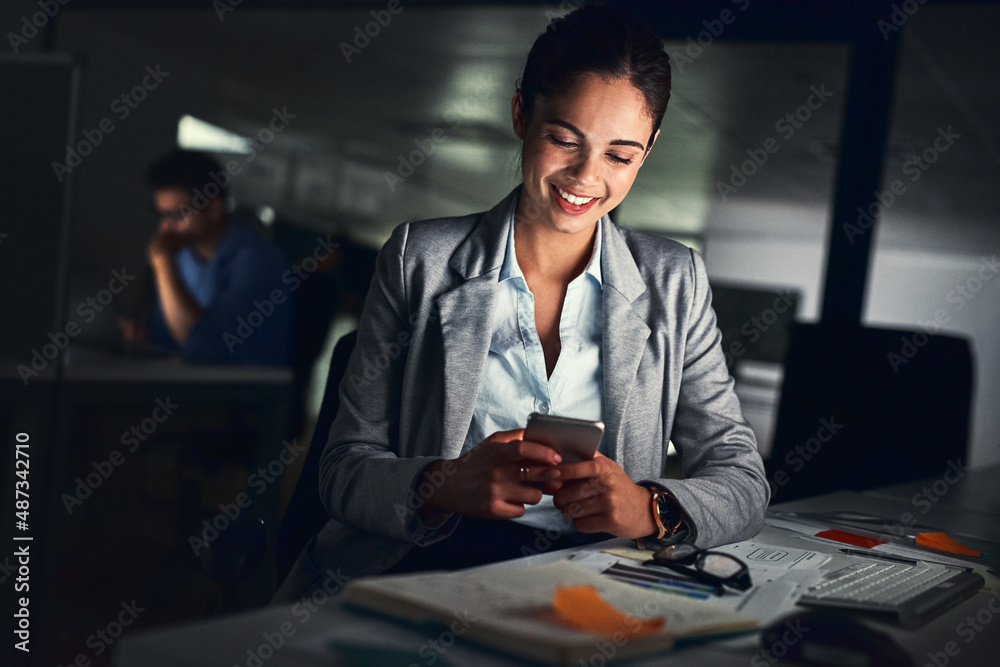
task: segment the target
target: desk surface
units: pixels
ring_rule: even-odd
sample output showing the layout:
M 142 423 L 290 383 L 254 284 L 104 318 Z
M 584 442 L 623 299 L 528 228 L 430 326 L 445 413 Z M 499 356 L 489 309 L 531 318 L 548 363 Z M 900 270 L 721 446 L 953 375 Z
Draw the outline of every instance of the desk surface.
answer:
M 140 383 L 144 382 L 198 384 L 277 384 L 289 384 L 292 379 L 292 371 L 289 367 L 258 365 L 230 364 L 211 364 L 186 361 L 178 357 L 151 358 L 147 357 L 130 357 L 96 349 L 79 346 L 70 346 L 63 375 L 64 381 L 70 383 Z
M 951 484 L 958 474 L 942 470 L 942 476 L 934 480 L 925 480 L 903 483 L 864 492 L 864 495 L 879 499 L 900 500 L 911 505 L 911 511 L 918 512 L 929 504 L 940 505 L 949 509 L 960 509 L 969 513 L 977 513 L 1000 517 L 1000 464 L 963 473 L 960 483 Z M 996 521 L 992 525 L 1000 534 L 1000 521 Z
M 202 384 L 235 384 L 278 385 L 291 383 L 293 375 L 290 367 L 264 365 L 203 363 L 186 361 L 179 357 L 152 357 L 128 356 L 86 346 L 71 345 L 67 351 L 62 381 L 75 384 L 92 383 L 156 383 L 197 385 Z M 0 358 L 0 381 L 12 384 L 15 388 L 25 386 L 17 369 L 19 364 L 31 368 L 30 359 Z M 29 377 L 29 383 L 53 382 L 56 378 L 56 364 L 52 361 L 36 375 Z
M 342 608 L 335 597 L 312 609 L 299 605 L 278 606 L 176 628 L 153 631 L 122 640 L 116 663 L 124 667 L 165 667 L 180 664 L 200 666 L 257 664 L 251 656 L 267 657 L 263 665 L 295 667 L 342 664 L 333 653 L 318 662 L 301 647 L 323 641 L 323 637 L 370 642 L 378 646 L 393 646 L 424 656 L 424 665 L 435 655 L 427 649 L 435 636 L 383 618 L 365 615 Z M 941 653 L 951 641 L 959 651 L 947 664 L 975 666 L 994 663 L 1000 649 L 1000 625 L 986 627 L 995 614 L 1000 614 L 1000 593 L 980 592 L 913 632 L 883 623 L 874 624 L 888 633 L 913 656 L 917 666 L 929 661 L 928 653 Z M 748 664 L 760 651 L 758 633 L 683 649 L 628 663 L 635 665 L 689 665 Z M 891 517 L 909 505 L 908 501 L 867 496 L 848 491 L 775 506 L 775 510 L 794 511 L 857 510 Z M 448 664 L 484 667 L 521 664 L 515 659 L 459 641 L 442 655 Z M 753 541 L 836 554 L 837 545 L 805 540 L 789 532 L 767 526 Z M 982 514 L 955 510 L 954 517 L 962 518 L 963 525 L 983 535 L 995 535 L 1000 528 L 995 517 L 987 521 Z M 545 561 L 561 558 L 565 554 L 550 553 L 510 562 Z M 971 616 L 985 628 L 969 637 L 967 619 Z M 273 645 L 284 628 L 285 635 L 278 650 L 272 650 L 265 640 L 270 636 Z

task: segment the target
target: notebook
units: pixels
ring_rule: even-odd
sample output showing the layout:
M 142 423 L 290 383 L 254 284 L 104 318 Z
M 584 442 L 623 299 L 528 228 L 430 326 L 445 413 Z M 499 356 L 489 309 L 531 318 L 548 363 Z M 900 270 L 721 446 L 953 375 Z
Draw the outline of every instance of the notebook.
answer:
M 348 582 L 341 598 L 348 604 L 439 631 L 443 628 L 460 628 L 463 638 L 548 665 L 577 665 L 599 655 L 607 661 L 671 650 L 676 643 L 752 630 L 760 625 L 756 619 L 718 605 L 644 589 L 610 579 L 565 559 L 557 562 L 518 569 L 491 567 L 451 572 L 437 572 L 381 576 Z M 611 637 L 582 631 L 561 623 L 551 608 L 556 586 L 592 586 L 605 601 L 623 613 L 637 619 L 666 619 L 658 633 L 629 638 Z

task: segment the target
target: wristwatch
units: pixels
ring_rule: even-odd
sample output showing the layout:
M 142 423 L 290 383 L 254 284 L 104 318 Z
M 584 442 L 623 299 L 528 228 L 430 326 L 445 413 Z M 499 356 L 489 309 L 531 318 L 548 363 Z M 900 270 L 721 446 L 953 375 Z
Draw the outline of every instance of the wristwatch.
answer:
M 666 546 L 665 539 L 669 539 L 670 544 L 684 539 L 688 533 L 683 510 L 676 498 L 668 489 L 652 484 L 643 484 L 650 491 L 650 506 L 656 529 L 651 535 L 636 540 L 641 550 L 647 548 L 644 543 L 650 543 L 651 547 Z

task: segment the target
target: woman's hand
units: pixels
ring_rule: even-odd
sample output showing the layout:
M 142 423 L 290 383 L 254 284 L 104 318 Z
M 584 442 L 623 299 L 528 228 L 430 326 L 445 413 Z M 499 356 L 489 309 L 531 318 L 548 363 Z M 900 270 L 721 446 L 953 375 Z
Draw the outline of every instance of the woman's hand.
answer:
M 548 474 L 549 487 L 560 486 L 553 494 L 554 503 L 568 519 L 572 520 L 577 530 L 583 533 L 606 532 L 622 538 L 633 539 L 647 536 L 653 533 L 656 527 L 652 516 L 650 494 L 646 488 L 636 485 L 616 462 L 597 452 L 593 460 L 563 465 Z
M 523 441 L 523 429 L 494 433 L 471 450 L 455 460 L 437 461 L 426 469 L 421 485 L 430 483 L 435 489 L 421 511 L 433 513 L 444 510 L 476 518 L 515 518 L 525 515 L 525 504 L 538 504 L 543 495 L 536 483 L 548 480 L 555 466 L 561 462 L 561 458 L 554 450 L 541 444 Z M 522 479 L 521 467 L 528 467 L 528 479 Z

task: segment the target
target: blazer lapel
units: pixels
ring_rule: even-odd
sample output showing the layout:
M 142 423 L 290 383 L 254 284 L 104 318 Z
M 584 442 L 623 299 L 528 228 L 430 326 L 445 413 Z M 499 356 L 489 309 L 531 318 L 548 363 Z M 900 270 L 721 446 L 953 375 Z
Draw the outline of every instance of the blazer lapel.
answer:
M 457 286 L 437 298 L 443 344 L 444 378 L 443 432 L 442 455 L 446 458 L 453 458 L 459 455 L 469 428 L 482 381 L 492 335 L 495 302 L 499 273 L 504 257 L 508 215 L 519 188 L 482 216 L 469 235 L 457 248 L 448 263 L 456 275 Z
M 628 246 L 616 228 L 606 216 L 602 225 L 604 250 L 602 261 L 602 275 L 604 280 L 603 301 L 603 347 L 605 440 L 608 450 L 608 456 L 614 458 L 624 467 L 623 455 L 618 446 L 621 439 L 625 409 L 635 382 L 637 372 L 651 329 L 633 308 L 633 302 L 647 290 Z

